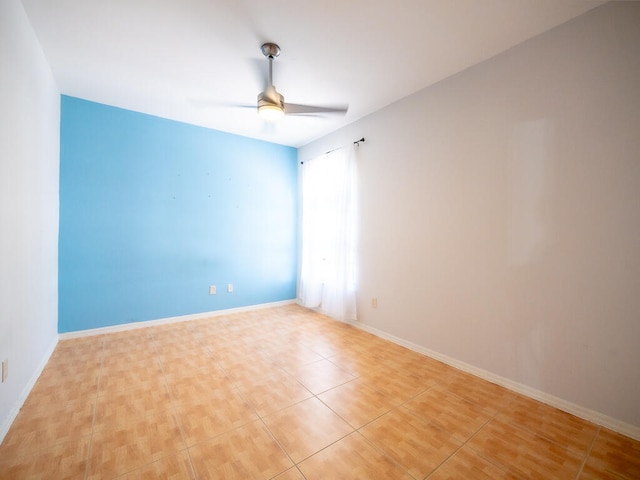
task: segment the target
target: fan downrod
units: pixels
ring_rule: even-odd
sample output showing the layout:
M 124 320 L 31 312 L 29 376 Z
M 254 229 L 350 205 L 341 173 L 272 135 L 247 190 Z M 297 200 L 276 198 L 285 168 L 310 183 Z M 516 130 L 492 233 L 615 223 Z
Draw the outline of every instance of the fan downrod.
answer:
M 274 58 L 279 56 L 280 52 L 280 48 L 277 44 L 268 42 L 269 43 L 265 43 L 261 46 L 261 50 L 263 54 L 264 55 L 268 58 Z

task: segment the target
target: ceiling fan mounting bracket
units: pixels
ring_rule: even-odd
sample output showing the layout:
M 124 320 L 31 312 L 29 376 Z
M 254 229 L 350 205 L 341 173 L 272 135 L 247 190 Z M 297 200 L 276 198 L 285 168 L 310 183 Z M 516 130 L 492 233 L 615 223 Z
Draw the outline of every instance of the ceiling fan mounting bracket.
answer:
M 261 46 L 261 50 L 264 55 L 268 58 L 274 58 L 279 56 L 281 51 L 279 46 L 277 44 L 268 42 L 269 43 L 265 43 Z

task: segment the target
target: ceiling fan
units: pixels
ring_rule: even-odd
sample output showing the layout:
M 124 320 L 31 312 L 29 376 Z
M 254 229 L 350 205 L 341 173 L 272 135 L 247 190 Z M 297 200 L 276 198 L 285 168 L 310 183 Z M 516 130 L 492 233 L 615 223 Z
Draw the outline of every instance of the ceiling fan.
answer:
M 261 51 L 267 58 L 269 63 L 268 80 L 265 90 L 258 95 L 257 100 L 257 110 L 260 117 L 268 121 L 274 121 L 279 119 L 285 115 L 311 115 L 334 114 L 346 114 L 348 107 L 325 107 L 285 103 L 283 95 L 278 92 L 273 84 L 273 59 L 279 56 L 281 51 L 279 46 L 274 43 L 266 43 L 261 46 Z

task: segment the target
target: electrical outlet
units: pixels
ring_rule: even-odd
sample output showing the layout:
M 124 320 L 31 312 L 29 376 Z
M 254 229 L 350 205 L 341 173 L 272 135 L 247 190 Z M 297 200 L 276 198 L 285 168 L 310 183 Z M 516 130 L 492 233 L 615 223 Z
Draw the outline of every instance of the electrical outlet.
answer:
M 2 365 L 1 380 L 3 384 L 5 382 L 8 375 L 8 359 L 6 359 L 2 361 Z
M 377 297 L 375 297 L 371 299 L 371 306 L 372 308 L 377 309 L 378 305 L 378 301 Z
M 216 287 L 217 286 L 213 285 L 209 287 L 209 294 L 212 295 L 216 295 Z
M 232 293 L 233 291 L 233 284 L 231 283 L 230 282 L 227 286 L 227 291 L 228 293 Z

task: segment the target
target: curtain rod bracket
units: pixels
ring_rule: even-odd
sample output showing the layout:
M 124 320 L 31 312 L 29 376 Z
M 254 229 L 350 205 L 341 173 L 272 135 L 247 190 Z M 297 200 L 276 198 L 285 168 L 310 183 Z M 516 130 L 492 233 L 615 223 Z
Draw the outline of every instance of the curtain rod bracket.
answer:
M 363 143 L 365 142 L 365 138 L 363 136 L 362 138 L 358 140 L 353 142 L 355 145 L 359 146 L 361 142 Z

